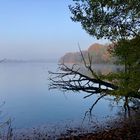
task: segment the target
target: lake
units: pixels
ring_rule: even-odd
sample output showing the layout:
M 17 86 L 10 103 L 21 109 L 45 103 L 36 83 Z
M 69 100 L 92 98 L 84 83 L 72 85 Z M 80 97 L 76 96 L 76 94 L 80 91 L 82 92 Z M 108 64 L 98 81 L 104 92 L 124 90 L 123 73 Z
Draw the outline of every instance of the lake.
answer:
M 2 112 L 0 116 L 1 120 L 5 120 L 10 117 L 13 121 L 12 120 L 12 125 L 14 129 L 19 129 L 37 127 L 46 125 L 46 126 L 58 124 L 68 124 L 72 123 L 76 125 L 81 124 L 85 113 L 93 103 L 96 100 L 97 96 L 91 96 L 90 98 L 84 99 L 83 98 L 87 93 L 80 92 L 80 93 L 72 92 L 64 93 L 58 90 L 48 90 L 48 71 L 56 71 L 57 67 L 57 63 L 0 63 L 0 101 L 2 105 L 0 109 Z M 113 111 L 110 105 L 110 101 L 106 100 L 107 99 L 103 99 L 93 108 L 93 113 L 99 120 L 106 120 L 106 116 L 113 116 L 117 113 L 118 109 L 115 104 Z

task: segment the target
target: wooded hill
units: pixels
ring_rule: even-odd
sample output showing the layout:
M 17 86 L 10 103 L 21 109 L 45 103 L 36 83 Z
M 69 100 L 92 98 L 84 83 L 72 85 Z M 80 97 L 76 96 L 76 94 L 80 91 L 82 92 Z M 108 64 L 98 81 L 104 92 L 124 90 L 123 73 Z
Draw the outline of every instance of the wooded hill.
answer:
M 110 55 L 108 51 L 108 47 L 110 46 L 106 45 L 103 45 L 95 43 L 96 44 L 92 44 L 87 50 L 83 50 L 81 51 L 84 57 L 88 64 L 89 56 L 92 58 L 92 63 L 96 64 L 103 63 L 111 63 L 113 62 L 113 58 Z M 80 51 L 78 52 L 71 52 L 67 53 L 62 57 L 60 58 L 59 62 L 62 63 L 71 63 L 73 64 L 82 63 L 83 61 Z

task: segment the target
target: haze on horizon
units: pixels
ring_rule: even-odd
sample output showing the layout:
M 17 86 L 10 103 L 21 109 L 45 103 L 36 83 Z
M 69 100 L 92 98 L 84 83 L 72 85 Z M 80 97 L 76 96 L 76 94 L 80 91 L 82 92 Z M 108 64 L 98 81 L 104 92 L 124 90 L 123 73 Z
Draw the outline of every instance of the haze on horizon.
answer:
M 80 24 L 72 22 L 70 18 L 71 14 L 67 6 L 72 3 L 72 0 L 63 0 L 59 1 L 55 0 L 2 0 L 0 3 L 0 20 L 1 18 L 0 27 L 0 59 L 6 58 L 9 59 L 57 59 L 64 55 L 67 52 L 72 51 L 70 52 L 78 51 L 78 42 L 82 49 L 86 49 L 92 44 L 96 42 L 103 44 L 107 42 L 104 40 L 97 40 L 91 37 L 81 28 Z

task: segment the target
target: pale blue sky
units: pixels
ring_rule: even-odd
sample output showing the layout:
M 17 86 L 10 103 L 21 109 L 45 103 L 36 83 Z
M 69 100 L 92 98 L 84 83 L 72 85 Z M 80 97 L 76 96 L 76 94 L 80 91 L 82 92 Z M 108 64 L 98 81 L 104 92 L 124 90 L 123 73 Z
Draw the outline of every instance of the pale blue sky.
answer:
M 92 43 L 99 42 L 104 43 L 104 41 L 98 41 L 92 37 L 89 36 L 81 27 L 79 23 L 75 23 L 71 21 L 70 17 L 71 15 L 67 5 L 72 4 L 72 0 L 0 0 L 0 58 L 21 59 L 35 59 L 44 58 L 42 59 L 58 58 L 67 52 L 72 51 L 78 51 L 78 47 L 77 45 L 79 41 L 82 49 L 88 48 Z

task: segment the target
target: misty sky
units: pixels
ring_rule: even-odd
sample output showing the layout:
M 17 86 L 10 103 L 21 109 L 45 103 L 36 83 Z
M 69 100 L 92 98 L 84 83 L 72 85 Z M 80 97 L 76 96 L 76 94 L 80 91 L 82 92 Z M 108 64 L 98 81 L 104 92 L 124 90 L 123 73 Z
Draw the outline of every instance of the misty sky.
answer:
M 92 37 L 89 36 L 81 27 L 79 23 L 75 23 L 71 21 L 70 17 L 71 15 L 67 5 L 72 4 L 72 0 L 0 0 L 0 59 L 4 58 L 15 59 L 42 59 L 59 58 L 67 52 L 72 51 L 78 51 L 78 41 L 82 49 L 88 48 L 92 43 L 99 42 L 104 43 L 104 41 L 98 41 Z

